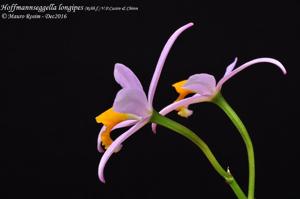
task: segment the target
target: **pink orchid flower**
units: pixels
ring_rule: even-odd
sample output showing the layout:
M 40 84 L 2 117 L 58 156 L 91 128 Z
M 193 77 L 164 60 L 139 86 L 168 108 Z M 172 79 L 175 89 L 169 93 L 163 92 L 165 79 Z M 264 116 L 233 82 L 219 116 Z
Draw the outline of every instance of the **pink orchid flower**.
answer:
M 242 65 L 235 69 L 234 68 L 237 62 L 237 58 L 235 58 L 234 62 L 229 65 L 226 69 L 225 74 L 217 84 L 214 76 L 205 73 L 197 74 L 191 76 L 186 80 L 181 81 L 172 85 L 175 89 L 179 94 L 179 95 L 175 102 L 169 105 L 164 108 L 159 112 L 161 115 L 165 115 L 169 113 L 174 110 L 177 110 L 179 115 L 183 117 L 188 117 L 192 115 L 193 111 L 188 109 L 188 106 L 196 103 L 212 101 L 216 95 L 220 92 L 222 87 L 225 82 L 243 70 L 255 64 L 264 62 L 273 64 L 281 69 L 284 74 L 286 74 L 286 70 L 284 66 L 278 61 L 274 59 L 270 58 L 258 58 L 250 61 Z M 152 128 L 153 132 L 156 132 L 156 124 L 152 124 Z M 193 96 L 186 98 L 185 97 L 190 94 L 194 94 Z
M 152 104 L 154 95 L 162 69 L 168 54 L 174 42 L 181 33 L 193 25 L 193 23 L 189 23 L 175 31 L 164 46 L 155 69 L 148 92 L 148 99 L 140 82 L 134 73 L 130 69 L 123 65 L 118 63 L 115 65 L 114 72 L 114 77 L 117 83 L 119 83 L 122 88 L 117 94 L 112 107 L 98 116 L 96 118 L 96 122 L 104 124 L 98 136 L 97 147 L 99 152 L 104 152 L 99 164 L 98 173 L 100 180 L 104 183 L 105 181 L 103 172 L 106 164 L 111 155 L 115 152 L 118 152 L 121 148 L 123 142 L 129 137 L 149 122 L 152 115 L 153 109 Z M 113 141 L 110 136 L 111 131 L 118 128 L 128 127 L 129 126 L 133 126 Z M 104 149 L 100 146 L 103 145 Z

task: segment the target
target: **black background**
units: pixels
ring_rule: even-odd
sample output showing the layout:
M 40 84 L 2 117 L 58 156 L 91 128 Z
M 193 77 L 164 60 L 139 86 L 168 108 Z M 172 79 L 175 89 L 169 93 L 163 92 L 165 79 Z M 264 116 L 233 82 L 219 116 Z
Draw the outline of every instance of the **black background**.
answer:
M 120 89 L 113 77 L 113 69 L 115 62 L 123 63 L 132 69 L 139 78 L 147 92 L 157 60 L 165 42 L 176 29 L 190 21 L 196 24 L 180 36 L 173 47 L 166 61 L 154 100 L 154 107 L 157 111 L 178 97 L 170 85 L 196 73 L 211 73 L 219 80 L 224 73 L 226 66 L 232 62 L 235 57 L 239 58 L 238 65 L 257 57 L 270 57 L 278 59 L 287 67 L 288 75 L 284 76 L 279 69 L 269 64 L 259 64 L 241 73 L 226 83 L 222 90 L 223 95 L 232 106 L 244 122 L 253 140 L 256 154 L 257 179 L 256 188 L 256 198 L 296 198 L 298 183 L 296 162 L 299 150 L 297 125 L 298 111 L 299 23 L 298 5 L 251 4 L 211 5 L 185 1 L 178 3 L 172 2 L 165 5 L 158 3 L 147 4 L 140 1 L 96 1 L 90 4 L 109 5 L 133 5 L 139 7 L 139 11 L 125 12 L 81 13 L 70 14 L 68 20 L 0 20 L 1 66 L 1 135 L 0 193 L 2 198 L 77 198 L 235 198 L 230 188 L 214 170 L 197 147 L 184 138 L 159 126 L 157 136 L 152 133 L 149 124 L 140 130 L 124 143 L 123 149 L 109 160 L 105 170 L 106 184 L 100 182 L 97 175 L 97 168 L 101 156 L 96 149 L 97 136 L 101 126 L 95 122 L 94 118 L 112 105 L 116 92 Z M 231 171 L 245 191 L 247 187 L 247 158 L 245 148 L 237 131 L 222 111 L 213 104 L 205 103 L 191 106 L 195 114 L 188 119 L 179 118 L 174 112 L 169 116 L 189 127 L 205 140 L 224 167 L 229 166 Z M 117 130 L 113 136 L 119 135 L 124 130 Z

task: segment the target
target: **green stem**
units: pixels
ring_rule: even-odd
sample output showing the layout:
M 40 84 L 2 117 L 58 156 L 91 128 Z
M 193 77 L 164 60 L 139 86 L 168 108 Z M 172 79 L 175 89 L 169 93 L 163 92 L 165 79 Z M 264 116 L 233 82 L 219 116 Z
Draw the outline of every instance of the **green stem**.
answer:
M 193 132 L 189 129 L 182 125 L 168 118 L 161 115 L 155 111 L 153 111 L 153 116 L 152 114 L 151 122 L 161 125 L 174 131 L 185 137 L 191 141 L 199 147 L 205 155 L 213 167 L 226 181 L 230 186 L 236 195 L 238 199 L 247 199 L 247 198 L 242 190 L 239 186 L 236 181 L 232 175 L 229 171 L 225 171 L 216 159 L 215 157 L 205 142 Z
M 248 196 L 248 199 L 254 199 L 255 179 L 255 162 L 253 145 L 250 137 L 247 131 L 247 130 L 242 122 L 235 112 L 226 101 L 221 94 L 222 93 L 218 93 L 212 101 L 213 102 L 219 106 L 227 115 L 231 120 L 235 126 L 238 130 L 243 139 L 244 143 L 245 143 L 248 155 L 249 173 Z

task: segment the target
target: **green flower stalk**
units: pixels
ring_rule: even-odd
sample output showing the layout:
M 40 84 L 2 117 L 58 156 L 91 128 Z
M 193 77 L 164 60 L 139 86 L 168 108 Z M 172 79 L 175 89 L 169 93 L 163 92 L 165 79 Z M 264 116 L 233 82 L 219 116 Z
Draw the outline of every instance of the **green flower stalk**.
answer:
M 249 176 L 248 191 L 248 196 L 250 199 L 254 199 L 255 181 L 255 161 L 253 145 L 250 137 L 248 133 L 246 128 L 240 119 L 234 111 L 226 101 L 221 94 L 222 93 L 218 93 L 212 101 L 214 103 L 220 107 L 226 114 L 231 120 L 239 132 L 246 146 L 248 157 Z
M 242 190 L 231 173 L 230 172 L 228 168 L 227 171 L 224 170 L 215 157 L 208 146 L 202 139 L 189 129 L 182 125 L 168 118 L 161 115 L 155 111 L 154 111 L 150 121 L 165 127 L 185 137 L 191 141 L 199 147 L 209 161 L 213 167 L 218 173 L 220 175 L 221 175 L 230 186 L 236 195 L 238 199 L 245 199 L 247 198 Z

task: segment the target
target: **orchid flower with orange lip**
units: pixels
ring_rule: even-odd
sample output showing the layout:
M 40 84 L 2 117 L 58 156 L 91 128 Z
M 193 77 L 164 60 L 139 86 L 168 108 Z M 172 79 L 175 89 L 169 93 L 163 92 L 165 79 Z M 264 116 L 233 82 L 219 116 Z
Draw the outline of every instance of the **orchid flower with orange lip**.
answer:
M 140 82 L 134 73 L 127 67 L 121 64 L 115 64 L 114 74 L 115 80 L 121 85 L 122 89 L 117 94 L 112 107 L 98 116 L 96 118 L 96 122 L 104 124 L 98 136 L 97 147 L 99 152 L 104 152 L 99 164 L 98 175 L 101 181 L 105 182 L 103 171 L 108 160 L 113 153 L 119 151 L 123 142 L 129 137 L 136 132 L 150 121 L 153 111 L 152 103 L 154 95 L 162 69 L 168 54 L 177 37 L 184 31 L 193 25 L 193 23 L 189 23 L 175 31 L 164 46 L 155 69 L 150 85 L 148 93 L 148 99 Z M 113 141 L 110 136 L 111 131 L 118 128 L 126 127 L 133 126 Z M 104 149 L 100 146 L 103 145 Z
M 284 74 L 286 74 L 286 70 L 282 64 L 278 61 L 272 58 L 258 58 L 250 61 L 246 63 L 235 69 L 234 68 L 237 62 L 237 57 L 227 68 L 224 75 L 217 84 L 214 76 L 205 73 L 197 74 L 190 76 L 187 80 L 183 80 L 176 83 L 172 85 L 176 91 L 179 95 L 175 102 L 169 105 L 162 109 L 159 113 L 162 115 L 166 115 L 172 111 L 177 110 L 179 115 L 183 117 L 188 117 L 192 115 L 193 111 L 188 109 L 188 106 L 196 103 L 213 101 L 217 94 L 219 94 L 224 83 L 231 78 L 243 70 L 247 68 L 252 65 L 260 63 L 269 63 L 273 64 L 277 66 L 281 69 Z M 156 133 L 156 125 L 152 123 L 152 130 Z M 193 96 L 185 98 L 188 94 L 194 94 Z
M 273 64 L 281 69 L 284 74 L 287 74 L 285 67 L 278 61 L 274 59 L 270 58 L 261 58 L 255 59 L 246 63 L 235 69 L 234 68 L 237 62 L 237 58 L 228 66 L 224 75 L 217 84 L 214 76 L 205 73 L 192 75 L 186 80 L 181 81 L 173 84 L 173 86 L 179 94 L 179 96 L 176 101 L 163 109 L 158 113 L 161 115 L 165 115 L 174 110 L 177 110 L 179 115 L 183 117 L 189 117 L 193 112 L 187 108 L 189 105 L 202 102 L 212 102 L 221 108 L 231 120 L 239 132 L 245 144 L 247 150 L 248 158 L 249 175 L 248 190 L 248 199 L 254 199 L 255 179 L 255 162 L 253 145 L 251 139 L 247 130 L 243 123 L 235 112 L 223 97 L 220 92 L 222 87 L 225 82 L 243 70 L 254 64 L 261 63 L 265 62 Z M 153 132 L 156 132 L 156 124 L 152 123 L 152 128 Z M 189 94 L 194 94 L 192 97 L 184 98 Z M 244 198 L 243 194 L 239 194 Z

